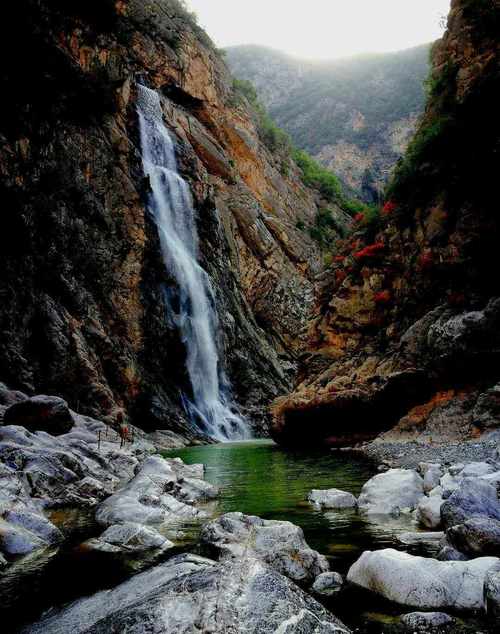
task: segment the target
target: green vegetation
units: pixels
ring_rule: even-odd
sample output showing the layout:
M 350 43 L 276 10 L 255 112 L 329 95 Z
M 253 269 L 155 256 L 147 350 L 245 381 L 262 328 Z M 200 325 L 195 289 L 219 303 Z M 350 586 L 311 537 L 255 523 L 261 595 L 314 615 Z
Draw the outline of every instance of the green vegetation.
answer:
M 338 178 L 331 172 L 322 166 L 303 150 L 294 149 L 292 156 L 293 159 L 302 171 L 302 179 L 304 184 L 315 189 L 328 201 L 334 203 L 338 203 L 343 202 L 342 186 Z

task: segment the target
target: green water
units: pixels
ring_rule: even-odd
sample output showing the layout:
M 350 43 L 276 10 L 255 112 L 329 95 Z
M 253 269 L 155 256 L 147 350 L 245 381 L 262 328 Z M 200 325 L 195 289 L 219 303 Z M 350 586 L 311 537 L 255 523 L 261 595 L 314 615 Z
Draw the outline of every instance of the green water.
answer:
M 307 493 L 312 489 L 336 488 L 350 492 L 358 496 L 363 485 L 376 472 L 370 463 L 341 452 L 316 452 L 300 453 L 283 449 L 270 441 L 254 441 L 193 447 L 165 453 L 167 457 L 179 457 L 188 464 L 203 463 L 206 468 L 206 480 L 220 487 L 220 495 L 215 514 L 236 511 L 259 516 L 265 519 L 287 520 L 302 527 L 309 545 L 327 556 L 335 570 L 344 572 L 363 550 L 399 546 L 396 539 L 398 533 L 415 529 L 411 517 L 395 520 L 386 517 L 382 525 L 371 521 L 350 510 L 321 512 L 306 501 Z

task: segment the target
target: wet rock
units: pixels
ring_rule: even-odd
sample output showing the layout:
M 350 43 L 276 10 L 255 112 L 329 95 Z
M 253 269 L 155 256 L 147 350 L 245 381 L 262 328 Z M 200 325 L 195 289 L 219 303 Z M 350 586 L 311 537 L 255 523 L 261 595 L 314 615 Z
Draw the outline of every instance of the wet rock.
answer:
M 373 552 L 369 551 L 363 553 L 350 569 L 347 578 L 349 582 L 371 591 L 389 600 L 399 604 L 422 609 L 445 609 L 476 610 L 484 608 L 483 589 L 486 573 L 500 562 L 496 557 L 485 557 L 465 562 L 454 561 L 442 562 L 434 559 L 418 557 L 391 549 L 385 549 Z
M 498 619 L 500 619 L 500 567 L 497 567 L 487 573 L 484 586 L 485 600 L 485 605 L 488 616 Z
M 441 516 L 443 524 L 446 529 L 452 526 L 463 523 L 474 517 L 482 517 L 500 520 L 500 503 L 497 494 L 496 488 L 490 484 L 477 478 L 469 478 L 462 481 L 460 485 L 443 504 L 441 508 Z
M 284 521 L 264 520 L 255 516 L 247 516 L 240 513 L 228 513 L 203 526 L 199 540 L 207 553 L 212 553 L 222 560 L 244 557 L 252 557 L 265 563 L 282 574 L 297 582 L 310 583 L 320 574 L 330 569 L 326 558 L 310 548 L 306 542 L 301 528 L 289 522 Z
M 432 496 L 421 498 L 416 509 L 416 518 L 419 523 L 426 528 L 435 529 L 439 528 L 441 525 L 441 507 L 443 503 L 443 499 L 436 495 Z
M 423 481 L 416 471 L 401 469 L 391 469 L 386 472 L 373 477 L 364 485 L 358 500 L 358 505 L 360 512 L 371 514 L 384 514 L 397 516 L 402 512 L 414 510 L 419 500 L 423 495 Z
M 411 546 L 420 545 L 430 546 L 433 550 L 439 547 L 441 541 L 444 536 L 443 532 L 435 531 L 437 532 L 406 532 L 399 535 L 397 540 L 403 544 Z
M 488 518 L 473 518 L 461 524 L 450 527 L 446 532 L 447 538 L 452 545 L 458 550 L 472 557 L 483 556 L 500 556 L 500 521 Z
M 71 430 L 74 424 L 74 420 L 68 406 L 67 402 L 62 399 L 57 397 L 40 395 L 16 402 L 7 409 L 4 414 L 4 424 L 20 426 L 24 427 L 30 431 L 44 431 L 54 436 L 65 434 Z
M 308 495 L 308 500 L 315 505 L 322 508 L 331 509 L 356 508 L 358 502 L 353 494 L 346 492 L 336 489 L 330 489 L 326 490 L 311 490 Z
M 454 618 L 445 613 L 439 612 L 415 612 L 403 615 L 400 618 L 403 625 L 412 632 L 420 633 L 441 632 L 454 625 L 456 621 Z
M 440 561 L 468 561 L 469 558 L 463 553 L 458 551 L 449 544 L 446 539 L 445 539 L 441 546 L 440 550 L 435 558 Z
M 96 512 L 96 519 L 101 525 L 106 526 L 131 522 L 146 525 L 170 525 L 181 519 L 207 517 L 206 513 L 193 505 L 197 502 L 214 498 L 217 493 L 216 487 L 190 477 L 182 477 L 182 473 L 191 475 L 194 471 L 188 467 L 184 470 L 181 462 L 172 463 L 158 456 L 151 456 L 144 461 L 135 477 L 122 488 L 100 504 Z
M 78 601 L 59 612 L 47 616 L 39 622 L 25 629 L 25 634 L 68 634 L 81 634 L 99 631 L 168 634 L 188 634 L 195 631 L 212 632 L 232 632 L 244 634 L 261 634 L 313 632 L 317 634 L 348 634 L 349 630 L 327 610 L 283 576 L 261 562 L 251 559 L 226 561 L 219 563 L 193 555 L 182 555 L 134 577 L 117 587 Z
M 486 476 L 491 474 L 495 472 L 495 467 L 492 465 L 485 462 L 473 462 L 466 465 L 459 473 L 460 478 Z
M 336 572 L 326 572 L 319 575 L 314 582 L 312 586 L 312 592 L 317 595 L 323 597 L 332 597 L 338 594 L 342 588 L 344 581 L 341 575 Z

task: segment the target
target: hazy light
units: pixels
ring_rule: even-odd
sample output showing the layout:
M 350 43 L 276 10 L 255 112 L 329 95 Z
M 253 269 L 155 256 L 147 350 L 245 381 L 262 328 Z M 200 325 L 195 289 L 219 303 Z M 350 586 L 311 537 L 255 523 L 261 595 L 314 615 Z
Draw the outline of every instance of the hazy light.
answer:
M 219 47 L 241 44 L 258 44 L 271 47 L 299 57 L 314 58 L 333 58 L 368 52 L 378 52 L 400 50 L 431 41 L 441 36 L 443 31 L 442 18 L 449 12 L 450 0 L 187 0 L 187 5 L 197 13 L 201 24 Z

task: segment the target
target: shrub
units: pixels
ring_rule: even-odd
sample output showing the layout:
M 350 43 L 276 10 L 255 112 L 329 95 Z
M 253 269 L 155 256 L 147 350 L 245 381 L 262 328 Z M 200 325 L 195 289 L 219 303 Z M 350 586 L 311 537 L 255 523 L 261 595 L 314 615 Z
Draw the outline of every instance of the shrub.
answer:
M 385 249 L 385 245 L 381 242 L 379 242 L 369 245 L 358 251 L 354 253 L 354 258 L 357 260 L 367 259 L 375 257 L 380 256 Z
M 339 179 L 331 172 L 324 168 L 306 152 L 302 150 L 294 149 L 292 157 L 302 172 L 302 179 L 305 185 L 316 189 L 327 201 L 340 203 L 343 202 L 342 188 Z
M 374 302 L 379 305 L 383 305 L 387 304 L 391 302 L 392 298 L 391 292 L 388 290 L 384 290 L 379 292 L 374 295 Z

